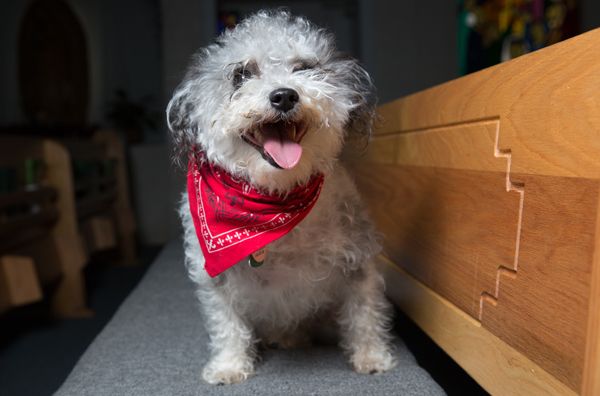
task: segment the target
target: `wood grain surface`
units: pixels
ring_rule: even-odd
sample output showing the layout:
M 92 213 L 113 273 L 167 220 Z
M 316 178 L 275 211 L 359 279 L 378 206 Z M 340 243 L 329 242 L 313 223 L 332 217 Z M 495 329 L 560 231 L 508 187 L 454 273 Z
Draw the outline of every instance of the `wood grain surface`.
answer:
M 60 266 L 63 275 L 53 297 L 52 304 L 54 310 L 57 315 L 68 317 L 84 317 L 93 314 L 86 304 L 85 282 L 83 269 L 87 261 L 86 253 L 79 235 L 76 212 L 74 188 L 72 178 L 71 160 L 67 151 L 61 144 L 45 139 L 42 144 L 43 152 L 43 157 L 47 167 L 46 182 L 59 191 L 56 207 L 60 213 L 59 219 L 52 231 L 50 237 L 54 252 L 55 266 Z M 45 260 L 52 261 L 50 257 L 45 256 Z
M 382 256 L 378 262 L 380 269 L 385 276 L 390 298 L 397 304 L 436 342 L 465 369 L 476 378 L 483 388 L 494 395 L 575 395 L 573 391 L 542 368 L 507 344 L 440 295 Z
M 502 125 L 500 147 L 510 147 L 512 153 L 520 159 L 513 170 L 522 173 L 599 178 L 600 170 L 600 130 L 600 99 L 597 94 L 600 83 L 600 52 L 598 48 L 600 28 L 536 52 L 426 90 L 381 106 L 379 112 L 381 119 L 376 133 L 382 135 L 399 132 L 403 133 L 476 121 L 499 120 Z
M 52 308 L 58 316 L 87 316 L 92 312 L 86 307 L 85 284 L 83 270 L 87 259 L 79 235 L 75 207 L 70 157 L 64 147 L 52 140 L 12 136 L 3 136 L 0 140 L 0 165 L 15 169 L 17 180 L 24 181 L 25 159 L 37 159 L 44 165 L 40 182 L 42 187 L 35 192 L 27 192 L 26 196 L 21 195 L 25 202 L 45 196 L 53 202 L 47 205 L 40 205 L 40 210 L 21 217 L 14 222 L 15 228 L 10 229 L 13 242 L 4 253 L 31 258 L 35 266 L 35 276 L 42 285 L 53 284 L 51 299 Z M 48 227 L 32 227 L 41 223 Z M 52 191 L 50 198 L 47 191 Z
M 32 259 L 28 257 L 11 255 L 0 256 L 0 313 L 10 308 L 16 307 L 42 300 L 42 293 L 35 267 Z
M 600 387 L 598 356 L 600 272 L 598 268 L 598 219 L 600 164 L 600 62 L 600 29 L 531 54 L 384 105 L 379 108 L 380 121 L 372 143 L 364 155 L 348 152 L 345 157 L 354 170 L 358 185 L 380 229 L 385 235 L 385 256 L 502 341 L 576 393 L 594 394 Z M 460 363 L 476 351 L 455 349 L 454 356 Z M 479 371 L 470 373 L 480 382 L 483 374 Z

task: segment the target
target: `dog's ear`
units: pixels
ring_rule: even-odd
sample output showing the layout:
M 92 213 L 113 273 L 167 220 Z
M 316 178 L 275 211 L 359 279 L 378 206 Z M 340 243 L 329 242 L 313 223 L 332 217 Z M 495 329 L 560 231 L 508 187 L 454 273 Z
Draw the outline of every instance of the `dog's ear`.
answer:
M 347 132 L 355 137 L 363 138 L 367 142 L 369 141 L 372 131 L 375 118 L 375 110 L 377 102 L 375 87 L 371 78 L 368 73 L 359 63 L 356 59 L 349 57 L 340 57 L 336 60 L 339 61 L 338 70 L 342 71 L 341 76 L 344 84 L 349 89 L 352 101 L 354 105 L 350 112 L 346 127 Z
M 189 84 L 184 81 L 175 91 L 172 98 L 168 104 L 166 111 L 167 124 L 171 132 L 171 138 L 173 147 L 174 161 L 181 166 L 181 160 L 185 161 L 189 154 L 195 141 L 195 137 L 198 130 L 198 124 L 194 119 L 195 107 L 191 98 Z

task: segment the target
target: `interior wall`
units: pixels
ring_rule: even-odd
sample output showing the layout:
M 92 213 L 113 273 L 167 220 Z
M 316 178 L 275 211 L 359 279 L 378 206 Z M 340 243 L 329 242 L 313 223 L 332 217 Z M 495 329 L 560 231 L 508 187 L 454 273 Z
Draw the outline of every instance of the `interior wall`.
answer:
M 104 63 L 105 55 L 104 46 L 107 45 L 104 39 L 103 34 L 104 26 L 102 18 L 102 3 L 96 2 L 92 0 L 69 0 L 67 1 L 77 16 L 86 35 L 89 67 L 89 88 L 90 96 L 89 100 L 88 119 L 91 124 L 101 123 L 103 116 L 103 105 L 106 96 L 105 79 L 106 67 Z
M 361 52 L 364 63 L 374 79 L 378 90 L 379 100 L 383 103 L 458 77 L 456 7 L 456 2 L 445 0 L 415 1 L 402 1 L 390 2 L 382 0 L 361 0 L 360 7 Z
M 154 108 L 159 109 L 162 105 L 161 89 L 160 18 L 157 0 L 131 0 L 127 1 L 111 0 L 66 0 L 78 18 L 86 35 L 89 65 L 90 103 L 88 111 L 89 123 L 103 124 L 108 102 L 113 99 L 114 89 L 121 88 L 126 90 L 134 100 L 147 95 L 155 97 Z M 3 0 L 0 10 L 0 78 L 2 89 L 0 93 L 0 125 L 18 124 L 25 122 L 21 111 L 18 81 L 18 45 L 20 24 L 27 9 L 32 0 Z
M 581 21 L 582 31 L 586 31 L 600 27 L 600 1 L 596 0 L 581 0 Z
M 164 124 L 160 134 L 155 141 L 150 141 L 132 148 L 131 154 L 134 189 L 137 193 L 135 198 L 141 239 L 144 243 L 163 243 L 178 236 L 181 232 L 181 225 L 176 211 L 181 194 L 185 188 L 185 171 L 174 166 L 171 160 L 171 150 L 169 145 L 167 128 Z M 161 0 L 159 4 L 161 19 L 161 39 L 160 43 L 162 56 L 161 69 L 161 103 L 160 110 L 161 118 L 164 122 L 164 110 L 175 88 L 181 80 L 191 57 L 199 48 L 209 43 L 216 34 L 216 1 L 204 0 Z
M 18 50 L 20 25 L 26 11 L 33 0 L 4 0 L 1 7 L 0 20 L 0 60 L 0 76 L 3 88 L 0 92 L 0 124 L 4 125 L 19 124 L 26 121 L 20 107 L 20 97 L 18 79 Z M 90 67 L 90 108 L 87 113 L 91 120 L 97 120 L 100 112 L 100 100 L 103 96 L 102 75 L 102 55 L 100 38 L 101 34 L 101 24 L 98 19 L 99 12 L 98 1 L 95 5 L 92 0 L 83 0 L 81 1 L 67 1 L 79 19 L 88 40 L 88 48 Z
M 361 58 L 374 79 L 378 90 L 380 102 L 383 103 L 459 77 L 458 68 L 456 1 L 440 0 L 414 1 L 360 0 Z M 600 27 L 600 2 L 596 0 L 581 0 L 581 32 Z
M 166 105 L 174 90 L 181 80 L 191 57 L 199 48 L 206 45 L 215 37 L 217 28 L 216 23 L 216 0 L 161 0 L 163 67 L 163 101 Z
M 149 111 L 154 112 L 162 119 L 162 68 L 161 21 L 159 0 L 103 0 L 99 2 L 95 0 L 87 0 L 92 2 L 101 4 L 101 16 L 103 27 L 102 37 L 104 41 L 102 51 L 104 70 L 103 86 L 104 90 L 101 117 L 105 114 L 109 103 L 114 100 L 116 90 L 121 89 L 125 91 L 130 99 L 136 102 L 143 102 Z M 145 139 L 153 141 L 162 139 L 162 130 L 145 130 Z
M 335 35 L 336 45 L 339 50 L 355 57 L 360 57 L 359 38 L 360 32 L 357 28 L 358 16 L 358 0 L 339 0 L 333 1 L 311 0 L 306 0 L 301 2 L 295 1 L 273 1 L 221 0 L 219 3 L 219 9 L 225 11 L 235 11 L 239 13 L 241 18 L 265 8 L 272 8 L 283 7 L 287 9 L 294 15 L 304 16 L 314 23 L 319 26 L 324 27 Z
M 15 124 L 21 122 L 23 117 L 20 107 L 20 100 L 17 74 L 18 66 L 17 54 L 18 48 L 18 34 L 21 20 L 31 0 L 4 0 L 0 8 L 0 60 L 0 85 L 2 88 L 0 91 L 0 125 Z

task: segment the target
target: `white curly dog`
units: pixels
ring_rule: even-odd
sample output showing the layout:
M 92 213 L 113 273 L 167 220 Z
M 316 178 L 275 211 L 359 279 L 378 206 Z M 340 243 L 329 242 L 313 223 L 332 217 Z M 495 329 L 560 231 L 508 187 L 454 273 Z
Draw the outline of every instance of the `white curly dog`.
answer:
M 245 259 L 214 278 L 205 271 L 205 260 L 190 212 L 188 196 L 184 196 L 180 211 L 185 233 L 185 255 L 190 277 L 198 286 L 197 294 L 204 312 L 212 354 L 202 373 L 203 379 L 212 384 L 239 383 L 253 374 L 259 345 L 287 347 L 304 345 L 325 328 L 334 330 L 354 369 L 360 373 L 380 373 L 395 366 L 389 331 L 392 312 L 385 297 L 382 278 L 375 269 L 373 259 L 380 249 L 373 226 L 363 207 L 354 183 L 338 161 L 345 139 L 353 135 L 369 136 L 373 122 L 375 99 L 371 78 L 355 60 L 336 53 L 332 36 L 303 18 L 278 10 L 258 12 L 224 33 L 195 56 L 182 83 L 176 90 L 167 108 L 167 118 L 176 149 L 182 157 L 199 148 L 204 154 L 206 161 L 265 194 L 284 197 L 290 190 L 307 183 L 315 173 L 325 175 L 318 200 L 308 215 L 286 235 L 269 244 L 267 257 L 260 267 L 251 267 Z

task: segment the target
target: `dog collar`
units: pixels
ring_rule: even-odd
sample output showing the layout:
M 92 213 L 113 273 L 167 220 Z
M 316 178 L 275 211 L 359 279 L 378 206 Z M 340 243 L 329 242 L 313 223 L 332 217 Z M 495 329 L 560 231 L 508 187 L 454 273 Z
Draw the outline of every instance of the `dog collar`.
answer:
M 256 265 L 262 264 L 261 256 L 254 257 L 263 247 L 285 235 L 307 216 L 317 200 L 324 182 L 324 175 L 315 174 L 306 185 L 299 186 L 284 196 L 267 194 L 256 189 L 244 181 L 235 179 L 225 171 L 209 163 L 204 153 L 195 151 L 190 156 L 187 180 L 187 188 L 191 214 L 200 246 L 205 257 L 205 270 L 211 277 L 215 277 L 245 258 L 256 261 Z

